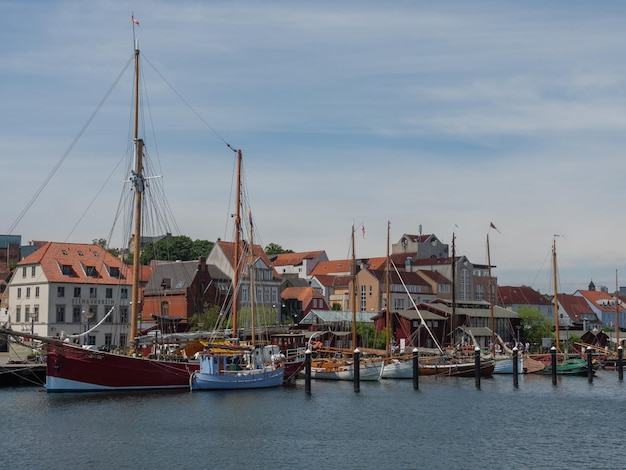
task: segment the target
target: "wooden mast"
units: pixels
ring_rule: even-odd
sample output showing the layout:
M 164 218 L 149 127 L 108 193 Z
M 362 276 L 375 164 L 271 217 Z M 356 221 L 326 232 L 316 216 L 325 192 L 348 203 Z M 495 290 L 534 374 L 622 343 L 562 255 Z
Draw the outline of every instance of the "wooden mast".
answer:
M 249 212 L 250 233 L 249 256 L 249 274 L 250 294 L 251 304 L 250 302 L 251 318 L 251 328 L 252 346 L 256 347 L 255 319 L 255 292 L 254 259 L 253 229 L 253 225 L 252 216 Z
M 450 318 L 450 347 L 454 347 L 454 329 L 453 320 L 455 316 L 456 312 L 456 265 L 455 242 L 455 234 L 453 231 L 452 244 L 452 308 Z
M 616 350 L 619 345 L 620 345 L 619 338 L 619 306 L 620 302 L 619 297 L 618 276 L 618 272 L 616 269 L 616 280 L 615 303 L 615 321 L 616 343 Z
M 353 286 L 352 291 L 352 336 L 353 348 L 357 348 L 356 314 L 357 292 L 356 294 L 357 286 L 356 261 L 355 252 L 355 228 L 353 222 L 352 229 L 351 239 L 352 247 L 352 282 Z
M 232 315 L 232 333 L 234 338 L 238 339 L 237 323 L 238 301 L 239 279 L 240 244 L 241 224 L 241 216 L 240 212 L 241 204 L 241 176 L 242 154 L 241 149 L 237 149 L 237 187 L 236 202 L 235 225 L 235 239 L 233 265 L 233 292 Z
M 555 344 L 557 353 L 560 352 L 559 334 L 558 309 L 557 286 L 557 268 L 556 245 L 556 234 L 553 240 L 553 248 L 552 252 L 553 262 L 553 271 L 554 293 L 553 299 L 554 305 L 555 330 L 556 346 Z
M 489 301 L 490 309 L 492 337 L 491 342 L 491 348 L 495 353 L 495 321 L 494 317 L 493 296 L 493 285 L 491 271 L 490 251 L 489 238 L 489 232 L 487 235 L 487 246 L 488 268 L 489 296 Z
M 391 356 L 391 351 L 390 347 L 391 341 L 390 309 L 389 305 L 390 301 L 390 256 L 389 248 L 390 240 L 390 221 L 388 221 L 387 236 L 387 248 L 386 271 L 386 336 L 386 350 Z
M 131 302 L 130 340 L 131 350 L 135 348 L 135 339 L 137 332 L 138 316 L 140 312 L 139 305 L 139 285 L 140 263 L 141 234 L 142 203 L 144 186 L 143 171 L 143 140 L 138 138 L 139 128 L 139 49 L 137 45 L 135 47 L 135 106 L 134 125 L 135 169 L 131 178 L 135 190 L 134 203 L 134 226 L 133 249 L 133 268 L 132 279 Z

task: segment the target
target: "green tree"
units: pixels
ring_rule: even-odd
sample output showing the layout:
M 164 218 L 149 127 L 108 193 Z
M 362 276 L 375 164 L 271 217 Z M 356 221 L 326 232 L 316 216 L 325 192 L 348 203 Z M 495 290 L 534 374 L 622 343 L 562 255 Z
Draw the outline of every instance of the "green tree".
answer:
M 530 343 L 533 347 L 533 349 L 541 346 L 542 337 L 543 338 L 553 337 L 553 325 L 551 321 L 544 316 L 541 312 L 534 308 L 527 306 L 522 306 L 517 312 L 520 319 L 521 327 L 521 336 L 520 340 Z
M 209 308 L 205 308 L 205 312 L 199 313 L 194 313 L 189 320 L 190 330 L 193 331 L 209 331 L 215 329 L 218 325 L 219 314 L 220 308 L 217 306 L 213 306 Z
M 141 264 L 147 265 L 153 260 L 174 261 L 178 260 L 185 261 L 195 260 L 202 256 L 207 256 L 215 243 L 204 240 L 198 240 L 194 241 L 188 236 L 180 235 L 182 236 L 169 236 L 155 243 L 144 246 L 140 259 Z
M 282 248 L 282 246 L 275 243 L 269 243 L 265 248 L 265 253 L 269 256 L 278 254 L 289 253 L 293 253 L 293 251 L 291 250 L 286 249 Z

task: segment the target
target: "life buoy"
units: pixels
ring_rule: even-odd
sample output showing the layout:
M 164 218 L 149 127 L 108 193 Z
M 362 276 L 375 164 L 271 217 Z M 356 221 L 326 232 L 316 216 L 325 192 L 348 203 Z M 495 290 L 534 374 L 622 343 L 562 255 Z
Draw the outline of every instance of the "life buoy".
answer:
M 315 349 L 319 349 L 323 344 L 321 342 L 317 341 L 312 341 L 311 344 L 312 348 Z

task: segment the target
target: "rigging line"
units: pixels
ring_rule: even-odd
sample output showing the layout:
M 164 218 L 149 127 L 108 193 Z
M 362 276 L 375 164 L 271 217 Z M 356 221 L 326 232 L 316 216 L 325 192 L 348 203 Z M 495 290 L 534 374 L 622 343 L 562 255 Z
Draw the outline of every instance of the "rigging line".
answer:
M 94 196 L 91 201 L 85 209 L 74 226 L 72 228 L 68 234 L 64 241 L 67 242 L 80 223 L 86 215 L 89 210 L 95 202 L 98 197 L 102 192 L 109 182 L 117 169 L 125 158 L 123 156 L 115 166 L 100 188 Z
M 11 234 L 31 207 L 70 153 L 91 123 L 122 77 L 133 59 L 133 57 L 131 57 L 121 71 L 114 82 L 99 103 L 97 107 L 88 119 L 79 133 L 74 139 L 68 148 L 64 153 L 53 169 L 40 186 L 24 208 L 10 227 L 6 233 Z
M 184 98 L 172 85 L 146 57 L 145 54 L 143 56 L 145 61 L 146 61 L 168 86 L 195 115 L 213 132 L 215 136 L 219 138 L 227 147 L 234 151 L 236 151 L 217 131 L 217 130 L 210 125 Z

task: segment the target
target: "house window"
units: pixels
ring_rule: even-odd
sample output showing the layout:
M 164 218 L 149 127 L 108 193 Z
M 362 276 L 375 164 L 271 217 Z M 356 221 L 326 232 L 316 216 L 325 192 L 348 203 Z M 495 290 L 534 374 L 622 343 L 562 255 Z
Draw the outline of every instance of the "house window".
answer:
M 95 268 L 95 266 L 85 266 L 85 272 L 86 276 L 91 277 L 97 277 L 97 272 Z
M 21 306 L 16 306 L 16 323 L 22 322 L 21 321 Z
M 120 298 L 123 299 L 127 299 L 128 297 L 128 288 L 121 288 L 120 291 Z
M 39 298 L 40 294 L 40 288 L 41 287 L 37 286 L 35 288 L 35 298 Z
M 106 298 L 108 299 L 112 299 L 113 297 L 113 289 L 111 288 L 106 288 L 105 295 Z
M 111 315 L 106 316 L 105 323 L 112 323 L 113 321 L 113 313 L 109 314 Z M 109 312 L 105 310 L 105 314 Z
M 169 316 L 169 305 L 167 301 L 163 301 L 161 304 L 161 315 L 165 317 Z
M 26 298 L 29 299 L 30 297 L 31 289 L 32 288 L 28 287 L 26 289 Z
M 27 268 L 28 267 L 23 267 L 22 270 L 22 277 L 25 278 L 26 278 Z
M 37 322 L 39 321 L 39 306 L 37 303 L 33 308 L 33 314 L 32 318 Z
M 81 296 L 81 287 L 74 287 L 74 298 L 80 298 Z
M 56 308 L 56 322 L 59 323 L 64 323 L 65 321 L 65 305 L 57 305 Z
M 89 294 L 89 298 L 93 299 L 97 298 L 97 288 L 95 287 L 90 287 Z
M 366 311 L 367 291 L 367 286 L 361 286 L 361 293 L 360 298 L 361 296 L 360 307 L 360 311 Z
M 110 267 L 109 272 L 110 277 L 117 278 L 121 277 L 120 276 L 120 271 L 118 267 Z
M 278 303 L 278 291 L 276 287 L 272 287 L 272 303 Z
M 37 267 L 33 266 L 31 268 L 31 277 L 35 277 L 36 273 L 36 268 Z
M 403 298 L 395 298 L 393 302 L 394 306 L 394 310 L 403 310 L 405 307 L 405 303 Z
M 65 295 L 65 290 L 64 286 L 58 286 L 57 289 L 57 297 L 59 298 L 63 298 Z
M 21 299 L 21 288 L 18 287 L 17 290 L 17 299 Z
M 121 324 L 125 324 L 128 323 L 128 307 L 121 307 L 120 310 L 120 322 Z M 121 340 L 119 344 L 123 344 Z
M 72 312 L 72 323 L 80 323 L 81 321 L 81 307 L 79 306 L 74 306 Z
M 106 333 L 105 336 L 104 344 L 110 351 L 112 344 L 112 334 L 110 333 Z
M 120 346 L 126 346 L 127 340 L 127 335 L 125 334 L 120 334 Z
M 25 307 L 25 320 L 26 322 L 30 321 L 30 307 L 31 306 L 27 305 Z
M 62 265 L 62 274 L 66 276 L 70 276 L 73 274 L 73 270 L 71 265 Z

